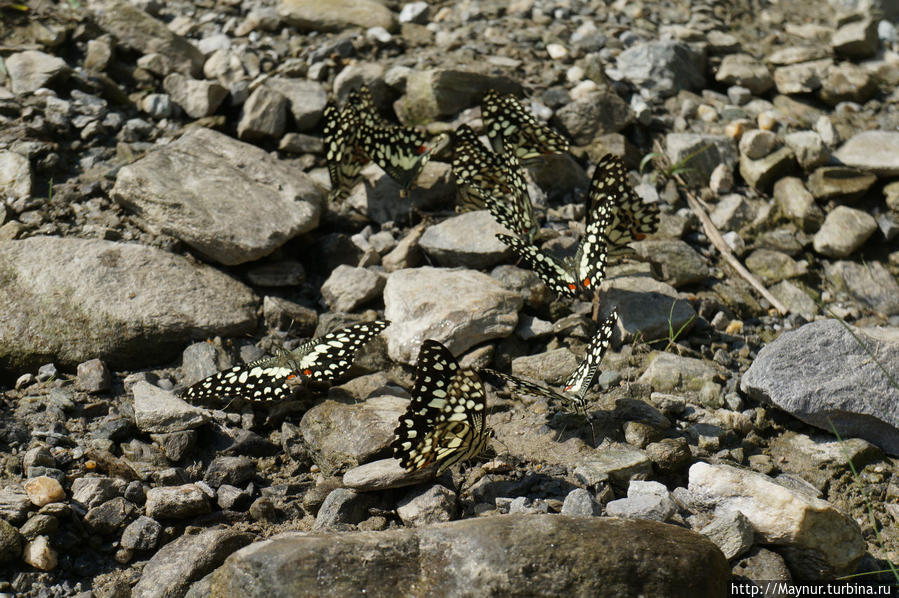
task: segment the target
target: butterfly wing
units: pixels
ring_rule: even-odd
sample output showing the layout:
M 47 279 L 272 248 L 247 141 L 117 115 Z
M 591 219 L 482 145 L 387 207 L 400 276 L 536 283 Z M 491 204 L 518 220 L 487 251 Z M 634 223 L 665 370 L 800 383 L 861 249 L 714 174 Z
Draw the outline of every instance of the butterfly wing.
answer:
M 324 122 L 323 134 L 326 151 L 326 160 L 332 189 L 330 197 L 333 201 L 339 202 L 346 198 L 352 189 L 361 178 L 361 170 L 369 160 L 357 142 L 357 135 L 360 123 L 359 115 L 352 109 L 339 110 L 334 104 L 329 102 L 326 106 L 323 114 Z
M 580 288 L 578 279 L 567 265 L 530 243 L 517 238 L 497 233 L 497 238 L 510 247 L 519 259 L 523 261 L 529 268 L 535 271 L 551 290 L 558 294 L 576 297 Z
M 360 323 L 334 331 L 315 339 L 310 340 L 291 352 L 291 358 L 296 364 L 298 372 L 306 379 L 311 379 L 317 382 L 330 382 L 347 373 L 358 350 L 389 325 L 389 321 L 377 320 L 372 322 Z
M 561 394 L 541 384 L 512 375 L 503 373 L 492 369 L 482 369 L 478 371 L 483 380 L 498 388 L 505 388 L 516 394 L 523 394 L 551 399 L 566 401 L 570 401 L 571 398 Z
M 422 133 L 407 127 L 392 125 L 379 125 L 370 120 L 362 123 L 360 131 L 360 144 L 367 155 L 405 190 L 410 188 L 433 153 L 441 148 L 448 140 L 448 135 L 442 134 L 433 139 L 429 139 Z
M 567 381 L 563 391 L 576 395 L 576 402 L 581 411 L 585 411 L 585 405 L 584 398 L 595 378 L 600 363 L 610 344 L 615 324 L 618 318 L 617 308 L 602 323 L 589 344 L 583 359 Z
M 568 151 L 569 143 L 561 135 L 546 125 L 537 121 L 521 104 L 513 95 L 503 95 L 492 89 L 484 97 L 482 103 L 482 115 L 492 147 L 496 153 L 515 153 L 521 161 L 525 162 L 545 154 L 562 153 Z
M 592 207 L 610 199 L 615 208 L 612 219 L 607 227 L 606 234 L 609 254 L 620 254 L 627 250 L 627 246 L 631 241 L 640 240 L 657 231 L 659 223 L 659 210 L 657 204 L 648 204 L 642 201 L 631 188 L 627 180 L 627 174 L 621 159 L 608 153 L 597 163 L 588 193 L 590 212 L 594 212 Z
M 294 368 L 283 356 L 258 360 L 248 364 L 236 366 L 209 376 L 182 390 L 180 394 L 186 401 L 204 403 L 213 400 L 227 401 L 233 399 L 241 399 L 253 401 L 272 401 L 290 398 L 299 386 L 299 381 Z

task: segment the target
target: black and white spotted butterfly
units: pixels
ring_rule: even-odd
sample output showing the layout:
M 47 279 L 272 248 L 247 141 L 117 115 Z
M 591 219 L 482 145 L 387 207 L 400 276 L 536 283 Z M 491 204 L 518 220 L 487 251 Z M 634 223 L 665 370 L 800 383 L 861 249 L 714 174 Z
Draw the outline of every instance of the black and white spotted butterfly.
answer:
M 488 208 L 498 222 L 523 239 L 532 240 L 539 230 L 518 158 L 514 153 L 496 154 L 486 149 L 471 128 L 463 124 L 455 132 L 454 152 L 452 167 L 455 180 L 461 198 L 460 207 L 465 210 Z
M 546 125 L 537 121 L 531 113 L 525 109 L 514 95 L 503 95 L 492 89 L 484 97 L 481 104 L 483 118 L 488 137 L 495 153 L 509 153 L 514 152 L 521 161 L 526 163 L 546 154 L 565 153 L 569 148 L 569 142 L 557 132 Z
M 370 161 L 358 141 L 361 120 L 356 110 L 350 107 L 339 109 L 330 101 L 326 106 L 323 114 L 324 122 L 323 134 L 326 151 L 326 161 L 332 188 L 329 198 L 335 202 L 340 202 L 348 196 L 352 189 L 361 179 L 361 170 Z
M 613 204 L 608 196 L 591 208 L 584 234 L 578 246 L 574 258 L 558 259 L 532 244 L 517 238 L 501 234 L 495 236 L 511 248 L 516 255 L 540 276 L 550 289 L 557 293 L 577 297 L 580 292 L 594 289 L 604 277 L 607 262 L 606 231 L 613 218 Z
M 586 404 L 585 397 L 597 375 L 599 366 L 605 353 L 609 346 L 618 316 L 616 308 L 603 322 L 589 344 L 583 359 L 568 379 L 562 390 L 564 394 L 559 393 L 541 384 L 490 369 L 483 369 L 479 371 L 485 381 L 499 388 L 507 388 L 513 392 L 555 399 L 565 402 L 573 402 L 577 412 L 586 415 Z
M 182 397 L 190 401 L 199 401 L 237 399 L 266 402 L 287 399 L 308 381 L 330 382 L 346 373 L 350 368 L 357 351 L 390 324 L 386 321 L 374 321 L 349 326 L 310 340 L 291 351 L 278 356 L 257 360 L 247 364 L 233 367 L 205 378 L 181 391 Z
M 486 393 L 479 377 L 474 371 L 461 369 L 453 355 L 439 342 L 427 339 L 422 345 L 417 360 L 415 386 L 410 404 L 399 420 L 391 445 L 394 455 L 405 470 L 411 472 L 437 463 L 437 477 L 454 464 L 473 458 L 482 452 L 492 436 L 492 431 L 486 425 Z
M 359 115 L 357 140 L 365 154 L 399 184 L 404 192 L 408 191 L 432 155 L 449 142 L 448 134 L 440 134 L 431 140 L 423 133 L 409 127 L 391 124 L 379 115 L 367 87 L 363 86 L 349 94 L 347 105 Z
M 657 231 L 659 223 L 659 210 L 657 205 L 644 203 L 628 184 L 626 170 L 620 158 L 608 153 L 596 165 L 588 194 L 589 206 L 604 202 L 607 197 L 611 197 L 614 207 L 613 218 L 606 230 L 606 242 L 609 255 L 620 255 L 628 250 L 627 246 L 631 241 L 640 240 Z M 595 213 L 591 208 L 588 212 L 588 225 L 590 215 Z

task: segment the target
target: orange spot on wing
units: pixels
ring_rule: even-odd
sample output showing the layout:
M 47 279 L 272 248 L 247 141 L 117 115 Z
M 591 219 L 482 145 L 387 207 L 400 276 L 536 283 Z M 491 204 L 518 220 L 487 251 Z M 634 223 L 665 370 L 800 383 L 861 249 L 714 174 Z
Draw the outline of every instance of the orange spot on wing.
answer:
M 591 286 L 591 282 L 590 278 L 585 278 L 583 281 L 582 285 L 586 288 Z
M 576 289 L 576 285 L 574 283 L 570 283 L 566 286 L 571 290 L 575 290 Z
M 307 376 L 309 376 L 312 374 L 312 370 L 308 369 L 304 369 L 306 370 L 303 370 L 303 374 Z
M 419 156 L 427 151 L 427 147 L 423 145 L 422 145 L 418 147 L 416 151 Z

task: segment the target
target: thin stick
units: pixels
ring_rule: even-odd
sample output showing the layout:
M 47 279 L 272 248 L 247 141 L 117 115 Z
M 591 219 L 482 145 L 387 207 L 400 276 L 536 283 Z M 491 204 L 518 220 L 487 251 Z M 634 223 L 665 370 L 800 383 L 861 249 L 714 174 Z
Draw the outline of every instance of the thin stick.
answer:
M 783 315 L 787 314 L 789 310 L 763 286 L 759 280 L 743 266 L 741 262 L 736 258 L 703 207 L 698 198 L 688 189 L 686 184 L 679 174 L 675 174 L 674 177 L 684 190 L 689 206 L 702 223 L 705 234 L 735 271 L 754 288 L 775 308 Z

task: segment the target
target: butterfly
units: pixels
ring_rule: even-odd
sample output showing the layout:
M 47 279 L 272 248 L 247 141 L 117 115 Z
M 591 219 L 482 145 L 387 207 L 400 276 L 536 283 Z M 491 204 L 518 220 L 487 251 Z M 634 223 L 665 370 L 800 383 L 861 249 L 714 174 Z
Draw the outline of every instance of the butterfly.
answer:
M 335 202 L 340 202 L 348 196 L 352 189 L 361 179 L 361 170 L 370 160 L 357 140 L 361 120 L 356 110 L 348 107 L 341 110 L 329 101 L 323 112 L 324 123 L 323 134 L 326 151 L 326 159 L 332 190 L 328 198 Z
M 450 137 L 445 133 L 430 139 L 424 134 L 412 128 L 389 123 L 377 112 L 369 90 L 365 85 L 349 94 L 347 105 L 359 116 L 356 134 L 357 141 L 366 155 L 399 184 L 405 194 L 412 185 L 432 155 L 448 143 Z
M 558 259 L 532 244 L 521 239 L 502 234 L 496 235 L 502 242 L 510 247 L 517 256 L 540 276 L 550 289 L 559 294 L 577 297 L 581 291 L 592 290 L 604 278 L 607 261 L 606 231 L 613 218 L 613 206 L 610 198 L 606 197 L 591 208 L 584 234 L 579 244 L 574 258 Z
M 472 129 L 466 125 L 461 125 L 455 132 L 454 154 L 452 164 L 454 177 L 462 200 L 461 205 L 463 209 L 478 209 L 487 207 L 498 222 L 521 238 L 532 240 L 539 229 L 518 158 L 514 153 L 496 154 L 489 151 L 483 146 Z
M 289 398 L 308 381 L 330 382 L 348 372 L 357 351 L 389 325 L 388 321 L 379 320 L 349 326 L 310 340 L 293 350 L 274 357 L 260 359 L 244 365 L 239 365 L 212 375 L 182 390 L 180 396 L 191 401 L 203 401 L 211 399 L 231 399 L 235 398 L 265 402 Z
M 657 205 L 644 203 L 636 194 L 628 184 L 626 170 L 620 158 L 608 153 L 596 165 L 588 193 L 588 201 L 591 206 L 604 202 L 607 197 L 611 197 L 614 207 L 612 220 L 606 229 L 606 242 L 609 255 L 619 255 L 627 251 L 627 246 L 631 241 L 640 240 L 657 231 L 659 223 L 659 210 Z M 590 208 L 588 216 L 596 213 Z
M 436 477 L 455 464 L 471 459 L 483 451 L 493 434 L 486 424 L 486 394 L 480 378 L 474 371 L 461 369 L 453 355 L 439 341 L 425 340 L 417 358 L 415 386 L 409 406 L 399 420 L 391 445 L 394 456 L 408 473 L 437 463 Z
M 574 402 L 576 411 L 586 415 L 586 404 L 585 397 L 595 378 L 601 361 L 610 344 L 615 324 L 618 318 L 617 308 L 603 322 L 590 342 L 583 359 L 568 379 L 563 389 L 564 395 L 542 385 L 510 374 L 503 373 L 490 369 L 478 370 L 485 381 L 498 388 L 508 387 L 512 392 L 555 399 L 565 402 Z
M 524 109 L 520 102 L 512 95 L 502 95 L 495 90 L 489 90 L 481 102 L 483 118 L 490 143 L 496 153 L 515 153 L 522 162 L 527 162 L 546 154 L 563 153 L 569 149 L 569 142 L 558 133 L 544 124 L 537 121 L 531 113 Z

